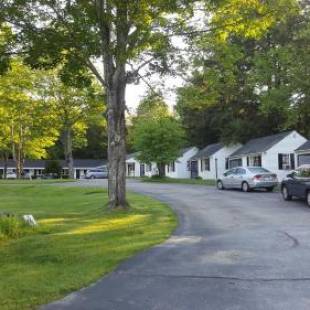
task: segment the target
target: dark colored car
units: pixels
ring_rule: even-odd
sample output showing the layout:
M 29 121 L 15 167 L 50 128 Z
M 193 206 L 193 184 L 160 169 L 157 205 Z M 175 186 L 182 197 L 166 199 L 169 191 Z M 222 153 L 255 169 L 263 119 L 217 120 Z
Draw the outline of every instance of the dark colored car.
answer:
M 300 199 L 305 199 L 309 207 L 310 207 L 310 165 L 302 165 L 295 171 L 287 175 L 287 178 L 282 181 L 281 185 L 281 189 L 284 200 L 288 200 L 286 201 L 292 200 L 293 197 L 302 198 Z

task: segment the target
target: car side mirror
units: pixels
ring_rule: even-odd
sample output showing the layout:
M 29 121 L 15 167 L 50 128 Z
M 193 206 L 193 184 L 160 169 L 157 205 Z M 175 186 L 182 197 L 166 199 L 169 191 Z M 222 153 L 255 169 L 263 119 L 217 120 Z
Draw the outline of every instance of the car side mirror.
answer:
M 293 173 L 291 173 L 286 176 L 289 178 L 294 179 L 295 178 L 295 174 Z

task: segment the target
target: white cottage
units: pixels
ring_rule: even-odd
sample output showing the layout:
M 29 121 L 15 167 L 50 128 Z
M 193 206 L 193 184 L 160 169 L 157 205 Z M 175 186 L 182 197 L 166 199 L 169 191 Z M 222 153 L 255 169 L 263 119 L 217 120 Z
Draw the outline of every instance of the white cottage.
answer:
M 107 161 L 103 159 L 74 159 L 73 163 L 74 169 L 74 179 L 80 179 L 85 177 L 87 170 L 91 169 L 102 168 L 103 166 L 107 166 Z M 24 160 L 24 172 L 30 175 L 34 178 L 39 178 L 43 177 L 45 168 L 51 160 Z M 15 173 L 16 169 L 16 163 L 11 159 L 6 162 L 0 160 L 0 178 L 3 178 L 5 168 L 8 173 L 13 172 Z M 68 170 L 67 163 L 63 160 L 52 160 L 58 162 L 62 168 L 62 172 L 63 176 L 68 175 Z
M 240 144 L 236 145 L 226 146 L 222 143 L 216 143 L 207 146 L 203 149 L 199 151 L 196 155 L 191 158 L 191 177 L 194 178 L 199 176 L 204 179 L 217 179 L 219 175 L 223 174 L 228 168 L 228 157 L 235 151 L 240 148 Z
M 290 170 L 295 169 L 296 163 L 296 159 L 295 150 L 307 141 L 302 135 L 295 131 L 289 131 L 273 135 L 250 140 L 243 146 L 234 152 L 229 158 L 229 167 L 231 168 L 239 166 L 245 167 L 250 166 L 260 166 L 265 168 L 278 175 L 279 180 L 282 180 Z
M 156 164 L 155 163 L 149 164 L 141 163 L 137 158 L 137 157 L 139 153 L 137 151 L 136 153 L 128 154 L 126 158 L 126 176 L 129 177 L 141 177 L 145 176 L 150 177 L 157 174 L 158 173 Z
M 189 147 L 180 150 L 179 156 L 176 161 L 171 162 L 170 164 L 165 167 L 166 171 L 165 172 L 167 177 L 183 179 L 184 178 L 191 178 L 190 159 L 198 152 L 198 148 L 196 147 Z
M 310 140 L 306 142 L 303 145 L 296 149 L 297 163 L 298 166 L 305 164 L 310 164 Z

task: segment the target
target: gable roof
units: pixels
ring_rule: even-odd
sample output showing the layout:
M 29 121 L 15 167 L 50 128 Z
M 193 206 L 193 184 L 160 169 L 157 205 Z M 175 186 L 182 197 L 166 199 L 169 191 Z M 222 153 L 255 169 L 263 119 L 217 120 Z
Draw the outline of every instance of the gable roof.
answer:
M 139 154 L 139 152 L 135 152 L 133 153 L 127 154 L 126 159 L 126 160 L 135 159 L 136 159 L 136 158 Z
M 74 168 L 94 168 L 100 166 L 106 165 L 106 160 L 86 159 L 78 159 L 74 160 Z M 24 163 L 24 169 L 35 168 L 40 169 L 44 169 L 46 165 L 49 161 L 53 161 L 53 160 L 25 160 Z M 10 159 L 10 160 L 7 161 L 7 167 L 10 168 L 15 168 L 15 161 L 14 161 Z M 66 164 L 65 160 L 54 160 L 57 161 L 58 161 L 63 168 L 67 168 L 67 164 Z M 3 168 L 5 163 L 3 162 L 5 161 L 0 161 L 0 168 Z
M 193 148 L 194 148 L 192 145 L 191 147 L 183 148 L 181 149 L 179 153 L 179 157 L 181 157 L 187 152 Z
M 214 154 L 225 146 L 224 145 L 223 143 L 215 143 L 207 146 L 203 149 L 201 150 L 195 155 L 190 159 L 193 160 L 197 160 L 197 159 L 209 157 Z
M 249 141 L 244 145 L 235 151 L 230 157 L 235 157 L 250 154 L 261 153 L 266 151 L 292 133 L 294 131 L 286 131 L 288 132 L 283 132 L 276 134 L 259 138 L 253 139 Z
M 296 151 L 303 151 L 310 150 L 310 140 L 308 140 L 308 141 L 303 144 L 303 145 L 296 149 Z

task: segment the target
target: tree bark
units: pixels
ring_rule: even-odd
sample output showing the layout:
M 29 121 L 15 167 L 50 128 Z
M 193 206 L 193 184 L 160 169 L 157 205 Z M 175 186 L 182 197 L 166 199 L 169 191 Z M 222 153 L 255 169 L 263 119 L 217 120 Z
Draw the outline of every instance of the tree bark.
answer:
M 68 174 L 70 179 L 74 179 L 74 163 L 72 147 L 72 132 L 70 128 L 68 127 L 64 129 L 64 151 L 65 161 L 68 168 Z
M 159 177 L 165 177 L 165 164 L 163 163 L 158 163 L 157 165 L 158 167 Z
M 107 114 L 108 124 L 108 157 L 109 173 L 108 184 L 109 206 L 111 208 L 127 208 L 128 204 L 126 200 L 126 166 L 125 162 L 126 158 L 126 148 L 125 137 L 126 133 L 125 126 L 125 101 L 126 79 L 125 68 L 119 68 L 114 72 L 110 87 L 107 88 L 107 100 L 108 110 Z
M 8 160 L 8 152 L 5 151 L 4 154 L 4 165 L 3 178 L 6 179 L 7 177 Z

